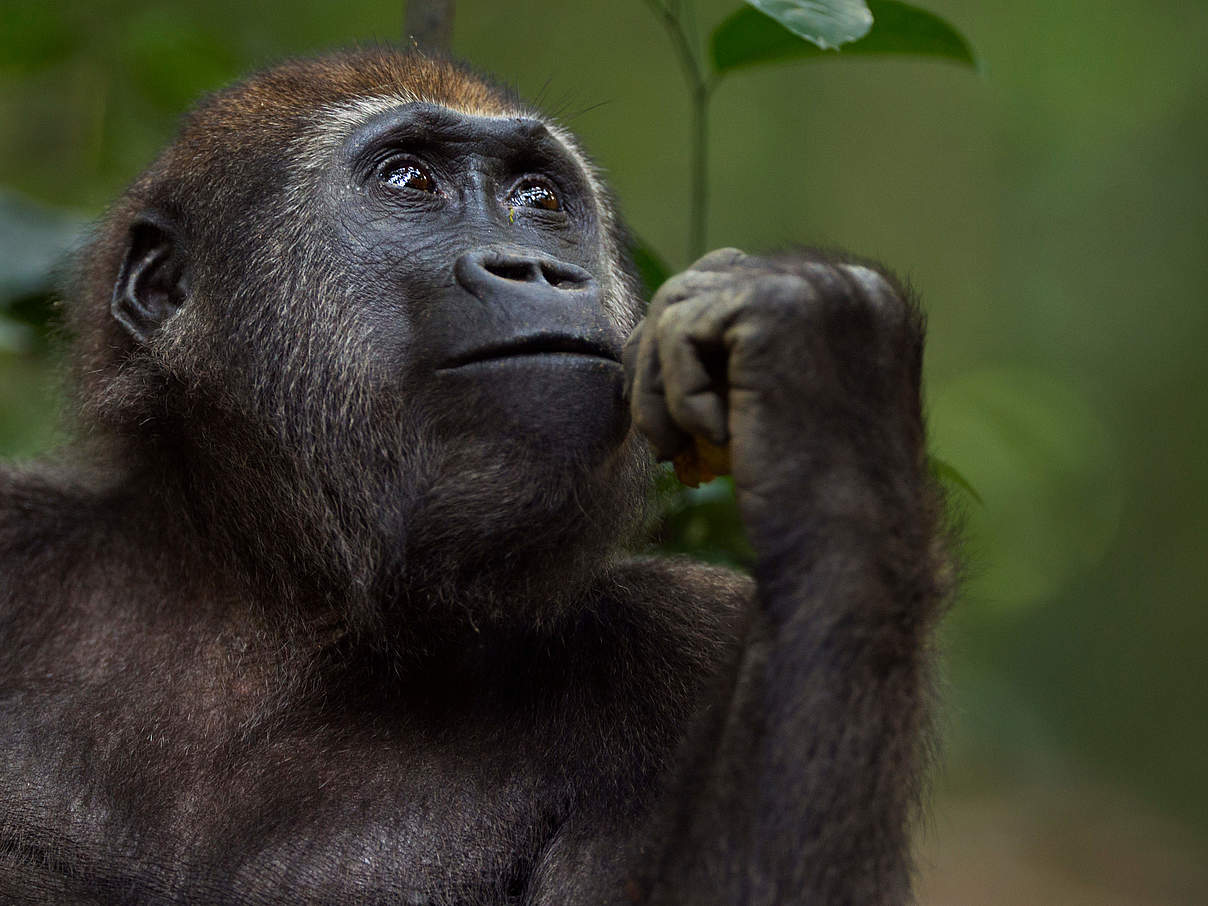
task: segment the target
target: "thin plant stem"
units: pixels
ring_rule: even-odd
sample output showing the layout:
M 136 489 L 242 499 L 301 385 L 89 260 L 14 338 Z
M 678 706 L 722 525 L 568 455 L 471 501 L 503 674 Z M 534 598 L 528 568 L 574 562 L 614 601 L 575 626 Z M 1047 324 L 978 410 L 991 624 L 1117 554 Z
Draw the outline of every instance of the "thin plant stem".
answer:
M 689 239 L 689 255 L 691 260 L 696 260 L 704 254 L 706 245 L 706 231 L 708 208 L 708 171 L 709 103 L 710 93 L 708 85 L 702 84 L 693 92 L 693 150 L 691 176 L 692 180 Z
M 690 92 L 692 109 L 690 210 L 688 230 L 688 250 L 691 261 L 698 258 L 705 252 L 708 208 L 708 168 L 709 102 L 715 82 L 706 76 L 692 36 L 688 32 L 684 20 L 692 15 L 691 1 L 685 0 L 687 16 L 681 16 L 680 0 L 671 0 L 667 5 L 659 0 L 647 0 L 647 4 L 664 25 L 680 63 Z

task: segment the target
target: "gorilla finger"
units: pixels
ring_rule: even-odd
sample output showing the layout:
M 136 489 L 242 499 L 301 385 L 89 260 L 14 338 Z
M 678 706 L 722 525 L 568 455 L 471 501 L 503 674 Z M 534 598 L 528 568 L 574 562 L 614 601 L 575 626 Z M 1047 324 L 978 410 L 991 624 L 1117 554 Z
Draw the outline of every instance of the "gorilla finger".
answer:
M 717 291 L 733 283 L 733 275 L 722 271 L 707 271 L 689 270 L 676 275 L 665 282 L 656 293 L 651 303 L 646 319 L 656 323 L 665 310 L 702 293 Z
M 688 338 L 697 349 L 711 351 L 715 349 L 722 355 L 728 346 L 728 330 L 750 307 L 751 299 L 757 294 L 757 287 L 747 285 L 736 291 L 714 293 L 689 300 L 676 308 L 671 323 Z M 660 321 L 660 336 L 662 333 L 662 321 Z
M 634 424 L 650 439 L 659 459 L 670 459 L 688 444 L 688 437 L 677 428 L 666 404 L 664 380 L 651 321 L 647 318 L 640 337 L 631 337 L 631 344 L 627 350 L 632 366 L 632 381 L 630 387 L 630 409 Z
M 702 437 L 719 447 L 725 446 L 729 441 L 727 408 L 722 395 L 712 390 L 707 390 L 691 393 L 677 393 L 670 390 L 667 395 L 667 407 L 677 426 L 690 435 Z
M 725 354 L 719 334 L 714 334 L 702 341 L 695 339 L 688 330 L 692 318 L 679 315 L 678 308 L 667 313 L 659 324 L 658 351 L 667 407 L 678 425 L 690 434 L 703 436 L 719 446 L 725 445 L 728 437 L 726 407 L 726 388 L 724 384 Z M 694 313 L 704 305 L 704 299 L 694 299 L 680 307 Z M 716 357 L 717 364 L 712 375 L 706 365 L 705 356 Z
M 631 401 L 631 416 L 636 427 L 652 442 L 658 460 L 670 460 L 688 446 L 691 437 L 677 426 L 667 407 L 665 396 L 661 393 L 637 389 Z
M 748 257 L 742 250 L 732 247 L 725 247 L 710 252 L 700 258 L 690 266 L 690 270 L 697 271 L 721 271 L 728 270 L 739 264 Z

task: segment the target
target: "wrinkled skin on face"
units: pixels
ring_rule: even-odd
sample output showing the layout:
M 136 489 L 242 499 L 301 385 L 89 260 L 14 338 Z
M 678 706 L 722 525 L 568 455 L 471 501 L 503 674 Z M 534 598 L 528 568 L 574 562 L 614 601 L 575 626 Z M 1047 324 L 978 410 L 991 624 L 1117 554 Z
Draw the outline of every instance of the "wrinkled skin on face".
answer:
M 491 427 L 532 454 L 601 460 L 617 447 L 629 427 L 620 392 L 620 352 L 633 312 L 609 310 L 599 276 L 611 265 L 602 255 L 600 218 L 582 170 L 566 148 L 536 119 L 473 117 L 417 103 L 379 115 L 348 137 L 325 181 L 332 212 L 338 212 L 337 241 L 359 285 L 352 301 L 371 313 L 369 329 L 379 338 L 380 381 L 392 382 L 416 405 L 441 409 L 449 399 L 474 400 L 452 416 L 457 430 L 483 435 Z
M 949 587 L 938 498 L 926 472 L 920 399 L 923 323 L 911 295 L 878 265 L 815 251 L 761 257 L 723 248 L 667 282 L 643 312 L 619 219 L 599 176 L 567 131 L 480 76 L 446 61 L 376 49 L 288 63 L 216 94 L 187 116 L 178 137 L 116 204 L 84 254 L 66 307 L 83 435 L 69 459 L 0 473 L 0 901 L 32 903 L 137 903 L 682 904 L 897 904 L 910 901 L 910 835 L 927 746 L 930 633 Z M 655 460 L 687 455 L 706 442 L 725 459 L 756 560 L 753 578 L 682 560 L 636 555 Z

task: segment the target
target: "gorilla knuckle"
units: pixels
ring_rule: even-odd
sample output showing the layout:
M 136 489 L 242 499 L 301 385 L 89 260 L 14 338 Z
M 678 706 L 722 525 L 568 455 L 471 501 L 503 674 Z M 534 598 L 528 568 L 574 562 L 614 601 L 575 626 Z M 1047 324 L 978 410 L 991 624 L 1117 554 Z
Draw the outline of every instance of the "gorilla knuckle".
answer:
M 658 291 L 652 301 L 652 308 L 668 308 L 685 300 L 704 293 L 718 290 L 728 284 L 730 279 L 725 273 L 714 271 L 702 271 L 689 269 L 668 279 Z
M 818 293 L 810 281 L 791 273 L 774 272 L 762 274 L 751 280 L 744 293 L 748 308 L 756 313 L 761 320 L 782 323 L 804 320 L 809 321 L 819 316 L 820 312 L 817 304 L 820 298 Z
M 871 302 L 878 305 L 888 305 L 897 299 L 897 294 L 886 277 L 877 271 L 864 265 L 854 264 L 842 264 L 837 266 L 852 279 L 854 280 L 861 294 Z
M 907 299 L 887 276 L 872 268 L 861 264 L 819 262 L 811 261 L 805 267 L 809 285 L 816 295 L 818 315 L 825 321 L 849 323 L 856 318 L 876 332 L 891 335 L 901 333 L 911 323 L 911 308 Z
M 855 264 L 844 264 L 839 266 L 853 283 L 855 287 L 854 296 L 857 304 L 864 306 L 892 327 L 899 327 L 905 324 L 909 314 L 909 306 L 903 295 L 890 280 L 887 276 L 868 266 Z
M 750 258 L 742 250 L 732 247 L 724 247 L 710 252 L 700 258 L 692 264 L 690 269 L 696 271 L 710 271 L 727 270 L 744 264 Z

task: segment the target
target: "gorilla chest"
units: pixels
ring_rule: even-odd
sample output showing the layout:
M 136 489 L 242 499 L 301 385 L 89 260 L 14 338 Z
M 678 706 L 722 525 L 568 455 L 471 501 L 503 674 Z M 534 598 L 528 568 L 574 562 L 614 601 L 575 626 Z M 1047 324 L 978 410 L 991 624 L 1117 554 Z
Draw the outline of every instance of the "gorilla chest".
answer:
M 312 771 L 295 772 L 293 789 L 284 774 L 269 782 L 251 810 L 232 801 L 225 821 L 215 825 L 208 847 L 215 855 L 197 873 L 208 883 L 225 878 L 236 900 L 254 899 L 254 892 L 305 900 L 318 899 L 346 900 L 351 893 L 375 901 L 407 903 L 517 903 L 534 865 L 562 816 L 564 798 L 542 773 L 500 751 L 495 765 L 487 759 L 471 766 L 462 755 L 452 761 L 438 752 L 413 750 L 392 758 L 382 753 L 350 753 Z M 241 841 L 242 856 L 231 850 L 233 839 Z
M 533 869 L 567 810 L 565 787 L 538 768 L 539 758 L 516 747 L 498 747 L 491 758 L 468 739 L 432 744 L 365 743 L 355 740 L 281 738 L 257 750 L 200 768 L 190 757 L 156 758 L 131 750 L 122 773 L 98 761 L 95 776 L 44 776 L 44 801 L 55 799 L 59 805 L 46 810 L 31 802 L 18 806 L 23 824 L 11 866 L 0 852 L 0 899 L 53 889 L 57 902 L 147 903 L 358 902 L 417 904 L 501 904 L 521 902 Z M 73 815 L 70 840 L 64 840 L 62 815 Z

